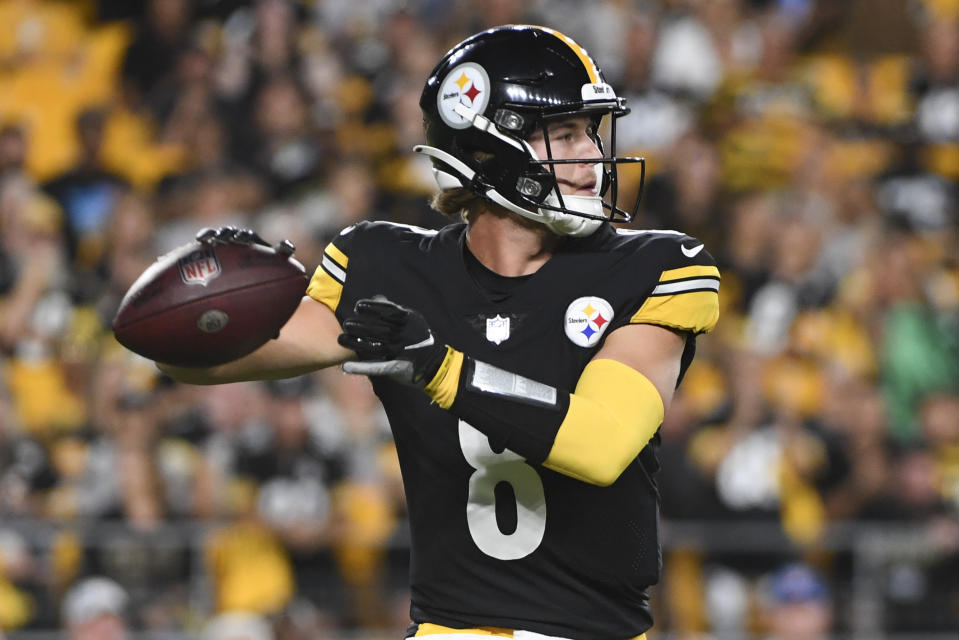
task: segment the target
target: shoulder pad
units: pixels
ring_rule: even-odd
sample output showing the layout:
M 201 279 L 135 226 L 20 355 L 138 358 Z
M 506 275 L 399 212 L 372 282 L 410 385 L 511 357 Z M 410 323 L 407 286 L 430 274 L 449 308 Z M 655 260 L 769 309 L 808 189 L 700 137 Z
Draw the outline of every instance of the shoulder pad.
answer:
M 369 223 L 361 222 L 344 228 L 326 247 L 320 263 L 317 267 L 308 285 L 306 294 L 329 307 L 332 311 L 336 311 L 342 296 L 343 287 L 346 281 L 350 255 L 354 244 L 354 239 L 368 228 Z
M 408 246 L 436 236 L 438 231 L 412 225 L 382 221 L 361 221 L 342 230 L 326 247 L 320 264 L 316 269 L 307 288 L 307 295 L 325 304 L 336 313 L 349 273 L 350 260 L 373 257 L 380 257 L 402 245 Z
M 630 318 L 630 323 L 644 323 L 660 325 L 695 334 L 712 331 L 718 321 L 720 274 L 714 259 L 705 248 L 703 243 L 692 237 L 676 232 L 652 231 L 637 235 L 637 240 L 642 242 L 643 252 L 648 254 L 659 273 L 658 279 L 641 306 Z M 650 268 L 648 262 L 644 261 L 646 270 Z

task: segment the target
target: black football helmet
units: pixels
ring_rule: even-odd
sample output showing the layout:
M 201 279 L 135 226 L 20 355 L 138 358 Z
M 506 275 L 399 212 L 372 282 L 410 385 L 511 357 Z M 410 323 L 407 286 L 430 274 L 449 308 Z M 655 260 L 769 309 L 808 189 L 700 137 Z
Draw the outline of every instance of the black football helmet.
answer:
M 413 149 L 431 157 L 436 181 L 441 189 L 464 187 L 513 212 L 542 223 L 561 235 L 586 236 L 596 230 L 602 221 L 629 222 L 635 214 L 641 194 L 637 193 L 630 213 L 617 206 L 617 164 L 641 162 L 642 168 L 639 193 L 645 176 L 645 159 L 634 157 L 615 157 L 616 119 L 629 113 L 623 98 L 617 96 L 587 52 L 569 37 L 549 28 L 526 25 L 510 25 L 491 29 L 470 37 L 451 49 L 434 69 L 423 90 L 420 101 L 427 143 Z M 602 158 L 553 159 L 549 146 L 546 125 L 553 118 L 584 115 L 593 119 L 594 140 L 602 153 Z M 597 174 L 598 193 L 594 196 L 561 195 L 554 171 L 555 164 L 593 163 Z M 539 159 L 527 141 L 535 129 L 543 130 L 548 157 Z M 599 133 L 602 119 L 609 114 L 608 145 L 604 143 Z

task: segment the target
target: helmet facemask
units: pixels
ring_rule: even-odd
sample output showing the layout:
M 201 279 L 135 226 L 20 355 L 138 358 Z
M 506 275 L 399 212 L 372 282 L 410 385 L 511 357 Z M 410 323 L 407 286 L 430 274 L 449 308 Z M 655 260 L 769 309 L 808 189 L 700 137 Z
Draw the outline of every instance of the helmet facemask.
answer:
M 575 236 L 590 235 L 603 221 L 628 222 L 632 220 L 638 207 L 639 193 L 635 199 L 631 211 L 626 211 L 618 206 L 618 164 L 639 162 L 641 166 L 640 193 L 645 172 L 644 159 L 631 157 L 617 158 L 615 154 L 615 141 L 616 119 L 629 112 L 617 101 L 617 105 L 606 110 L 559 113 L 537 119 L 537 128 L 541 132 L 546 152 L 546 158 L 539 158 L 527 142 L 527 148 L 531 157 L 529 172 L 535 174 L 545 170 L 549 172 L 550 181 L 534 180 L 525 175 L 519 179 L 517 187 L 518 195 L 527 207 L 535 207 L 537 213 L 547 219 L 546 224 L 558 234 Z M 589 117 L 591 123 L 587 134 L 599 150 L 598 157 L 582 158 L 554 158 L 550 142 L 549 129 L 550 123 L 572 117 L 585 116 Z M 570 164 L 590 164 L 594 167 L 596 190 L 595 195 L 563 195 L 556 176 L 556 166 Z M 604 144 L 600 129 L 603 121 L 608 114 L 609 145 Z M 607 145 L 610 150 L 609 156 L 604 152 Z M 546 186 L 546 194 L 543 198 L 542 188 Z
M 441 189 L 469 187 L 486 199 L 510 211 L 543 224 L 559 235 L 589 236 L 605 221 L 629 223 L 636 214 L 645 177 L 645 159 L 637 157 L 616 157 L 616 120 L 629 112 L 618 98 L 614 107 L 564 112 L 526 117 L 518 110 L 505 108 L 497 110 L 492 121 L 462 105 L 457 107 L 457 113 L 470 120 L 473 126 L 490 137 L 490 153 L 499 165 L 512 165 L 513 171 L 492 171 L 480 164 L 474 169 L 445 152 L 425 145 L 418 145 L 413 149 L 441 161 L 453 170 L 448 173 L 434 166 L 434 174 Z M 588 115 L 593 123 L 593 132 L 590 136 L 600 152 L 600 156 L 587 158 L 554 158 L 549 141 L 548 128 L 551 121 Z M 593 196 L 562 194 L 556 175 L 556 166 L 565 164 L 592 164 L 596 173 L 597 193 Z M 640 163 L 641 171 L 639 189 L 629 212 L 618 206 L 618 164 Z M 542 133 L 546 149 L 546 158 L 540 158 L 527 140 L 535 129 Z M 599 131 L 599 127 L 605 115 L 609 115 L 609 155 Z

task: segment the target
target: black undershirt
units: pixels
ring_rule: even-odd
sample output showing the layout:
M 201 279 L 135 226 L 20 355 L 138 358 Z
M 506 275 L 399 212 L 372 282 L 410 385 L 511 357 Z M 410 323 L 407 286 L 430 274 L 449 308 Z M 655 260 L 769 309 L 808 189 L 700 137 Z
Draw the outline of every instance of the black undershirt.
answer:
M 508 298 L 514 290 L 531 278 L 533 274 L 511 277 L 501 275 L 489 269 L 476 258 L 464 243 L 464 257 L 467 271 L 475 282 L 486 294 L 492 302 L 499 303 Z

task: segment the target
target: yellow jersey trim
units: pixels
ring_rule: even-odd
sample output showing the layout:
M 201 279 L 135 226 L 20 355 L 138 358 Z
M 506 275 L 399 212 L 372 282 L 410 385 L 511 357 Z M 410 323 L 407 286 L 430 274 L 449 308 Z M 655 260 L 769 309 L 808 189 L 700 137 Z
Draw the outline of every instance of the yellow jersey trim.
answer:
M 348 265 L 348 257 L 337 247 L 333 243 L 329 243 L 325 249 L 324 252 L 345 270 Z
M 335 312 L 339 304 L 342 293 L 343 285 L 336 281 L 321 267 L 317 267 L 308 285 L 306 293 L 312 298 L 324 304 Z
M 720 273 L 717 267 L 712 265 L 694 265 L 680 268 L 663 271 L 660 278 L 659 282 L 662 283 L 685 278 L 706 277 L 720 278 Z
M 306 293 L 312 298 L 324 304 L 335 312 L 341 299 L 348 263 L 348 257 L 337 247 L 332 242 L 326 246 L 320 265 L 316 269 L 308 285 Z
M 636 313 L 630 319 L 631 324 L 654 324 L 685 332 L 704 333 L 711 331 L 719 320 L 719 302 L 718 293 L 721 277 L 718 268 L 714 265 L 691 265 L 662 272 L 658 284 Z
M 693 291 L 673 295 L 648 297 L 641 307 L 630 319 L 630 324 L 654 324 L 682 331 L 697 333 L 707 333 L 714 328 L 719 318 L 719 308 L 718 293 L 714 291 Z
M 542 466 L 583 481 L 603 486 L 611 485 L 646 445 L 663 421 L 665 411 L 663 400 L 653 383 L 640 372 L 618 361 L 609 359 L 598 359 L 590 362 L 584 370 L 570 399 L 569 409 L 557 433 L 551 451 Z

